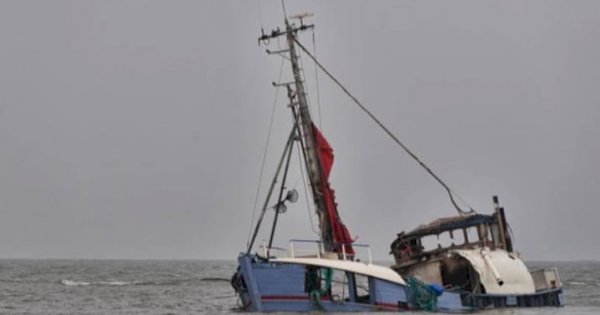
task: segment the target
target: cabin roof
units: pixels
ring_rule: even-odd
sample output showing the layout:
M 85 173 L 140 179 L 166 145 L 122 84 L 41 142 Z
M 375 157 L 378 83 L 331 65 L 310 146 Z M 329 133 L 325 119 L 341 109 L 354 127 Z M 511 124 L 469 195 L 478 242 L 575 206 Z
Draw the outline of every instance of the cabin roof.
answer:
M 517 256 L 500 249 L 490 251 L 487 247 L 482 249 L 458 250 L 453 250 L 452 253 L 461 256 L 469 261 L 471 265 L 479 275 L 479 280 L 485 288 L 487 294 L 531 294 L 535 292 L 535 285 L 531 274 L 522 260 Z M 495 276 L 494 271 L 502 278 L 503 284 L 499 285 Z M 489 256 L 489 263 L 485 261 L 485 256 Z
M 407 233 L 403 232 L 398 234 L 398 238 L 408 238 L 425 236 L 426 235 L 439 234 L 446 231 L 474 226 L 484 223 L 494 223 L 496 219 L 493 215 L 472 214 L 470 215 L 439 218 L 427 224 L 420 225 L 420 226 Z
M 306 265 L 330 268 L 351 272 L 357 274 L 368 276 L 388 281 L 394 283 L 405 285 L 406 284 L 402 277 L 391 268 L 372 264 L 365 264 L 365 263 L 347 260 L 343 260 L 320 258 L 274 258 L 269 261 L 280 263 L 286 263 Z

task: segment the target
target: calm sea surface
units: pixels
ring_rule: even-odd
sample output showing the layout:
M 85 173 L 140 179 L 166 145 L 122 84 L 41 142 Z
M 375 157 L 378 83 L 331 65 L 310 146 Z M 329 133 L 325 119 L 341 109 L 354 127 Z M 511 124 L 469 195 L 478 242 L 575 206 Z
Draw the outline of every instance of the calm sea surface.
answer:
M 0 260 L 0 314 L 209 314 L 234 312 L 238 301 L 227 280 L 236 268 L 234 261 L 135 261 L 105 260 Z M 537 262 L 528 264 L 532 267 L 547 266 L 558 266 L 566 293 L 567 308 L 518 309 L 485 311 L 480 314 L 600 314 L 600 262 Z

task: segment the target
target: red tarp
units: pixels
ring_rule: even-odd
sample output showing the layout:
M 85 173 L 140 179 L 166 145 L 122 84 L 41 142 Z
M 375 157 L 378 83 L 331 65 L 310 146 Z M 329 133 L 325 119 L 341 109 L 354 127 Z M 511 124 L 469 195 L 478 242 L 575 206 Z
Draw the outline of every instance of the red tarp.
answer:
M 354 251 L 351 245 L 353 241 L 348 230 L 344 224 L 342 223 L 337 210 L 337 205 L 335 202 L 335 192 L 331 188 L 328 179 L 334 162 L 333 150 L 325 138 L 313 123 L 313 133 L 315 137 L 316 144 L 323 169 L 322 182 L 324 189 L 323 193 L 327 209 L 326 208 L 331 227 L 333 241 L 338 244 L 344 244 L 345 252 L 349 255 L 353 255 Z M 342 251 L 341 247 L 335 246 L 334 250 L 338 253 Z

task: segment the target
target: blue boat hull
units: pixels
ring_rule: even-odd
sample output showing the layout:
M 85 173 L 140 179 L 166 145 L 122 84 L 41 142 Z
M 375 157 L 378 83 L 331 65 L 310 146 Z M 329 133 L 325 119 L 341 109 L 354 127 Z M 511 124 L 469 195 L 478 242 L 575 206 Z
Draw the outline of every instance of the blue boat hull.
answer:
M 238 260 L 239 264 L 238 269 L 232 279 L 232 285 L 239 295 L 243 311 L 278 311 L 301 312 L 320 311 L 343 312 L 398 311 L 421 309 L 412 295 L 414 291 L 409 286 L 367 276 L 368 294 L 360 296 L 355 289 L 358 285 L 355 277 L 361 276 L 347 273 L 346 293 L 341 296 L 332 294 L 331 290 L 322 296 L 314 297 L 307 288 L 307 266 L 299 264 L 281 263 L 276 263 L 264 260 L 254 255 L 241 254 Z M 445 291 L 435 298 L 433 311 L 460 312 L 471 311 L 475 309 L 519 307 L 564 306 L 561 288 L 528 295 L 490 295 L 482 294 L 478 295 L 462 292 L 451 292 Z

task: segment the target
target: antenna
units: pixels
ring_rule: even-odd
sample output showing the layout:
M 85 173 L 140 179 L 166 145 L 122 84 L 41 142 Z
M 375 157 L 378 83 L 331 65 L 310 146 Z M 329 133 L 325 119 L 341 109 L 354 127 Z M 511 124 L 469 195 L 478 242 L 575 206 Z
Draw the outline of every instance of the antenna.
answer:
M 286 15 L 287 16 L 285 4 L 285 1 L 283 0 L 281 0 L 283 14 L 285 19 Z
M 311 17 L 315 14 L 309 12 L 305 12 L 303 13 L 298 14 L 294 15 L 288 17 L 291 19 L 296 19 L 300 21 L 300 25 L 303 26 L 304 26 L 303 19 L 306 18 Z
M 270 33 L 266 32 L 261 27 L 261 36 L 259 36 L 258 40 L 259 46 L 261 42 L 267 45 L 269 44 L 270 39 L 276 38 L 282 36 L 287 36 L 289 32 L 294 37 L 299 31 L 303 31 L 315 28 L 313 24 L 304 24 L 304 19 L 314 15 L 311 13 L 302 13 L 288 17 L 291 19 L 295 19 L 300 20 L 300 26 L 288 25 L 288 21 L 286 16 L 286 28 L 282 30 L 278 27 L 274 29 L 272 29 Z M 267 54 L 276 54 L 285 53 L 289 52 L 289 49 L 284 49 L 277 51 L 273 51 L 267 50 Z

